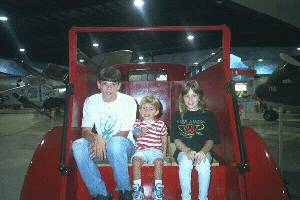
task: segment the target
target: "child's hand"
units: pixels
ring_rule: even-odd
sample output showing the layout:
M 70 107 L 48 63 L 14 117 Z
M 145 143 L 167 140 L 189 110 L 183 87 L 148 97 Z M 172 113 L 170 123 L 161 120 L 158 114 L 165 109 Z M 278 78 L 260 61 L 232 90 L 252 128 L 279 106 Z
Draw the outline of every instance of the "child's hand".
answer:
M 165 163 L 171 163 L 173 161 L 173 157 L 169 156 L 165 156 L 164 159 L 165 159 Z
M 190 160 L 194 160 L 195 158 L 195 156 L 197 152 L 192 150 L 188 152 L 187 155 L 188 159 Z
M 142 135 L 142 136 L 147 134 L 147 133 L 149 129 L 149 127 L 144 127 L 141 129 Z
M 142 135 L 142 131 L 140 130 L 138 131 L 136 131 L 134 135 L 136 139 L 137 138 L 140 138 Z
M 205 162 L 206 156 L 204 152 L 202 151 L 200 151 L 196 153 L 195 156 L 195 160 L 196 164 L 200 164 L 202 161 Z

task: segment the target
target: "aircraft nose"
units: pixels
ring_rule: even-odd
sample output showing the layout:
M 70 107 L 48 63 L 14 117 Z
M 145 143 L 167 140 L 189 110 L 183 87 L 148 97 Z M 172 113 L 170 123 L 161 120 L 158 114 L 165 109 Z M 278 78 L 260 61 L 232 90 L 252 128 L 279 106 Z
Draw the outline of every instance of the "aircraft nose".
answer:
M 264 92 L 264 86 L 262 85 L 261 85 L 257 86 L 257 88 L 255 90 L 255 94 L 258 98 L 263 99 L 264 94 L 265 90 Z

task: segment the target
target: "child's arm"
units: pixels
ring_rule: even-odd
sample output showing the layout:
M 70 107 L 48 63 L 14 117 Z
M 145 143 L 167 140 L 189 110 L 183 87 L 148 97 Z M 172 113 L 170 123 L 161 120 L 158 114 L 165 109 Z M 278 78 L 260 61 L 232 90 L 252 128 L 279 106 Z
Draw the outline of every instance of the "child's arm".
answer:
M 167 157 L 168 143 L 168 139 L 167 134 L 163 136 L 162 137 L 162 151 L 165 157 Z
M 212 148 L 214 143 L 213 140 L 207 140 L 205 143 L 204 147 L 199 151 L 203 151 L 205 154 L 206 155 Z
M 193 150 L 188 147 L 179 139 L 175 139 L 174 142 L 177 148 L 181 151 L 187 154 L 189 160 L 194 160 L 196 152 L 196 151 Z
M 213 146 L 213 140 L 207 140 L 205 143 L 204 147 L 198 152 L 196 153 L 195 158 L 197 164 L 199 164 L 203 161 L 201 160 L 205 161 L 206 155 L 212 148 Z

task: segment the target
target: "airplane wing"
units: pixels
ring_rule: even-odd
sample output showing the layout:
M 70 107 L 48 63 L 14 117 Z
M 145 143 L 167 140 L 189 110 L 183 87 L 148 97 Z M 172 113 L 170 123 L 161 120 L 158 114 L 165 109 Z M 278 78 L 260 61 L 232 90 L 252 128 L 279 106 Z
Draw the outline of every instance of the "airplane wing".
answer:
M 89 66 L 88 67 L 96 71 L 99 71 L 104 68 L 115 65 L 119 64 L 123 64 L 130 63 L 132 56 L 133 52 L 128 50 L 119 50 L 121 51 L 116 51 L 108 53 L 102 54 L 97 55 L 91 58 L 91 61 L 97 65 L 96 68 L 94 64 L 89 64 Z
M 29 75 L 28 71 L 27 71 L 18 65 L 14 60 L 0 59 L 0 72 L 11 75 L 24 76 L 25 76 Z

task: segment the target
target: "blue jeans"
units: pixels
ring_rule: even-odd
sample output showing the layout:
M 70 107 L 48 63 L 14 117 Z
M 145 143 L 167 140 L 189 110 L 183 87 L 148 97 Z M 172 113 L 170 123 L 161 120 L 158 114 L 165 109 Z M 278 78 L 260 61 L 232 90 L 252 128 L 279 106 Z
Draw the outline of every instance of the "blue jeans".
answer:
M 182 200 L 191 200 L 191 178 L 193 167 L 194 161 L 188 159 L 187 155 L 184 152 L 180 152 L 178 156 L 179 170 L 179 175 L 182 193 Z M 196 164 L 196 169 L 198 173 L 199 189 L 199 200 L 207 200 L 208 195 L 208 191 L 210 183 L 211 171 L 211 164 L 212 158 L 209 152 L 206 154 L 207 162 L 203 162 L 203 160 L 200 164 Z
M 97 158 L 92 160 L 90 157 L 92 153 L 90 148 L 91 142 L 83 138 L 81 138 L 73 142 L 72 148 L 74 156 L 78 167 L 84 182 L 88 188 L 91 195 L 95 197 L 100 194 L 106 196 L 108 195 L 107 189 L 105 183 L 102 179 L 101 174 L 98 168 L 96 163 L 101 161 Z M 128 165 L 128 161 L 131 157 L 134 152 L 134 146 L 132 142 L 127 138 L 119 136 L 115 136 L 110 138 L 106 145 L 108 159 L 113 169 L 114 173 L 114 177 L 117 184 L 116 190 L 131 190 L 130 178 L 129 174 Z

